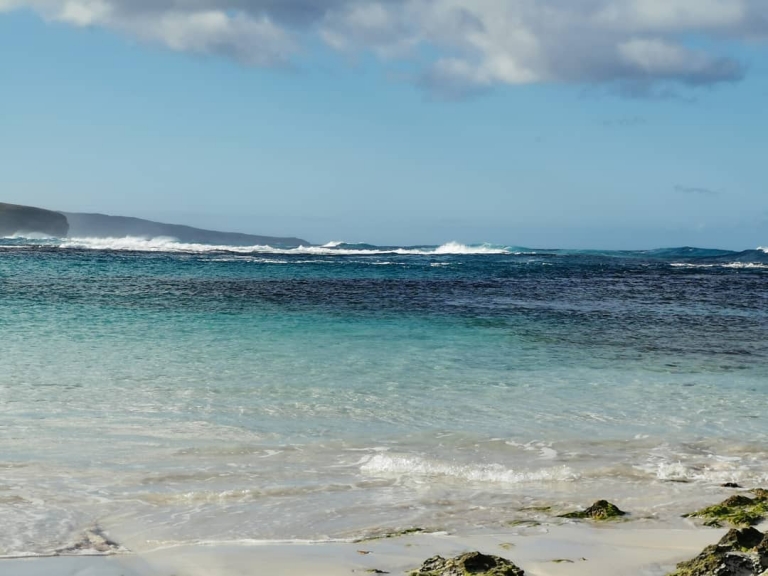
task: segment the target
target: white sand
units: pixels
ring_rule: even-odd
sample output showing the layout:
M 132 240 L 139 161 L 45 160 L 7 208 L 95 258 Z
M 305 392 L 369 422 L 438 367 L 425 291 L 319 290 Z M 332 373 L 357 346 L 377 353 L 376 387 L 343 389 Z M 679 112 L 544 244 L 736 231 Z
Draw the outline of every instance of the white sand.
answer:
M 669 572 L 677 562 L 696 556 L 706 545 L 716 542 L 725 530 L 634 527 L 627 524 L 601 527 L 584 524 L 531 528 L 503 533 L 462 536 L 442 534 L 422 534 L 358 543 L 272 543 L 200 544 L 164 548 L 141 554 L 129 554 L 106 557 L 64 557 L 0 560 L 0 576 L 325 576 L 349 576 L 353 574 L 367 574 L 373 569 L 399 574 L 418 567 L 427 558 L 436 554 L 450 556 L 473 550 L 509 558 L 532 576 L 631 576 L 660 576 Z

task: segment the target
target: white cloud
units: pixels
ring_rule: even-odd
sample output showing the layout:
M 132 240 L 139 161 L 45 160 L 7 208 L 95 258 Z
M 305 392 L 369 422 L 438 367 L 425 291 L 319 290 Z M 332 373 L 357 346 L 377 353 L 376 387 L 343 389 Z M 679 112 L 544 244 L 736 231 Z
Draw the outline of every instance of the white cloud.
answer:
M 642 71 L 649 77 L 664 78 L 675 78 L 690 83 L 705 83 L 718 73 L 719 67 L 724 64 L 722 60 L 715 59 L 702 52 L 690 50 L 678 45 L 672 44 L 660 39 L 648 39 L 636 38 L 623 43 L 618 46 L 619 55 L 630 68 Z M 728 76 L 728 70 L 723 70 L 719 73 Z
M 151 42 L 163 44 L 174 50 L 225 55 L 257 67 L 288 64 L 312 38 L 319 38 L 335 50 L 351 53 L 371 52 L 385 60 L 409 60 L 423 71 L 415 80 L 433 90 L 460 93 L 497 86 L 543 82 L 596 83 L 652 87 L 674 85 L 709 85 L 740 80 L 744 72 L 740 63 L 716 51 L 722 40 L 735 43 L 757 38 L 768 39 L 768 0 L 0 0 L 0 11 L 27 6 L 46 18 L 79 26 L 101 26 Z M 691 49 L 686 40 L 693 36 L 716 41 L 704 44 L 709 48 Z

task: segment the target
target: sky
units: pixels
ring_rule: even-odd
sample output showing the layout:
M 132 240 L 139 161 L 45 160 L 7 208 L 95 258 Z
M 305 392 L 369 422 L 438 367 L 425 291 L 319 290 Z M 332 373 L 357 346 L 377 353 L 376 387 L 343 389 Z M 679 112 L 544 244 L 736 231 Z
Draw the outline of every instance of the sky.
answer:
M 0 200 L 61 210 L 127 215 L 217 229 L 301 237 L 316 243 L 336 241 L 394 244 L 488 243 L 519 246 L 611 249 L 691 246 L 748 249 L 768 244 L 768 0 L 0 0 Z

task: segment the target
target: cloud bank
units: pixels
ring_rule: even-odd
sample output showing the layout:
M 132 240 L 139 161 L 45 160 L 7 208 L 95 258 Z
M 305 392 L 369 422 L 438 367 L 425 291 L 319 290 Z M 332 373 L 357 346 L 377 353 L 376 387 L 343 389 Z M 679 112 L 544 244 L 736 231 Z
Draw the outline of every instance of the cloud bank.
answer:
M 228 56 L 250 66 L 286 66 L 297 58 L 310 42 L 320 40 L 336 51 L 349 54 L 372 53 L 386 63 L 406 62 L 415 82 L 443 95 L 460 95 L 504 85 L 551 83 L 613 85 L 629 95 L 659 94 L 679 86 L 697 87 L 740 81 L 746 72 L 741 62 L 717 51 L 724 44 L 768 39 L 768 2 L 761 0 L 0 0 L 0 11 L 27 8 L 47 19 L 79 26 L 100 26 L 178 51 Z

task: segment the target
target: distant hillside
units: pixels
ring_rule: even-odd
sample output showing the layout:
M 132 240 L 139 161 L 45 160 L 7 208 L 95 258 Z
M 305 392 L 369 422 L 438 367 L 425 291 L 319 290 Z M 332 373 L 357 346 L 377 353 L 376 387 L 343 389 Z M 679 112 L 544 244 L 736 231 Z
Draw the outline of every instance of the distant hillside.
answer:
M 69 237 L 88 237 L 99 238 L 132 236 L 153 238 L 158 237 L 171 237 L 185 243 L 193 243 L 242 246 L 263 245 L 290 247 L 309 245 L 307 241 L 293 237 L 275 237 L 205 230 L 182 225 L 167 224 L 131 217 L 111 216 L 100 214 L 64 213 L 69 223 Z
M 67 219 L 63 214 L 38 208 L 0 203 L 0 237 L 28 234 L 40 234 L 57 237 L 66 237 L 70 228 Z

